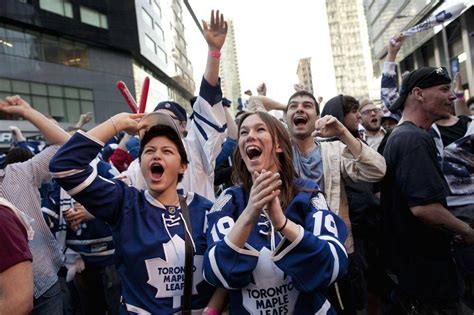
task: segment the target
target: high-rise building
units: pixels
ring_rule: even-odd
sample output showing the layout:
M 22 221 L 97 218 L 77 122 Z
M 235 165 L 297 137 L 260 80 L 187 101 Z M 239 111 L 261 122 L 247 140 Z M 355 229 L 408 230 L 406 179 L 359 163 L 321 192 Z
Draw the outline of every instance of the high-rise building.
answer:
M 336 78 L 337 92 L 359 98 L 368 97 L 370 88 L 373 83 L 371 72 L 371 65 L 370 50 L 368 42 L 367 29 L 363 7 L 362 0 L 326 0 L 326 5 L 332 52 Z
M 450 72 L 452 76 L 459 71 L 463 79 L 462 83 L 466 96 L 473 95 L 474 79 L 474 11 L 473 2 L 464 1 L 468 6 L 460 16 L 445 23 L 406 38 L 397 56 L 397 62 L 399 66 L 399 74 L 408 71 L 425 66 L 445 66 Z M 377 77 L 381 74 L 383 63 L 387 52 L 386 48 L 391 37 L 423 21 L 430 16 L 436 14 L 460 1 L 454 0 L 413 0 L 409 1 L 397 0 L 390 0 L 382 2 L 371 0 L 363 0 L 366 14 L 374 67 L 373 72 Z
M 299 82 L 303 86 L 305 90 L 313 94 L 315 94 L 314 93 L 311 70 L 311 59 L 309 56 L 308 58 L 304 58 L 300 59 L 298 63 L 297 74 Z
M 186 54 L 186 44 L 181 16 L 182 12 L 179 0 L 137 0 L 133 1 L 81 0 L 2 0 L 0 4 L 0 87 L 0 98 L 18 93 L 40 111 L 55 118 L 61 125 L 68 126 L 77 121 L 81 112 L 93 112 L 95 122 L 101 122 L 118 112 L 130 111 L 115 85 L 120 80 L 125 82 L 133 95 L 139 100 L 142 82 L 147 75 L 151 80 L 148 109 L 152 110 L 158 101 L 172 98 L 190 108 L 189 99 L 194 95 L 194 85 L 191 66 Z M 35 129 L 24 122 L 10 121 L 15 118 L 0 113 L 0 143 L 8 137 L 2 134 L 9 134 L 8 125 L 18 124 L 27 134 Z
M 237 109 L 238 103 L 238 99 L 241 95 L 241 90 L 239 70 L 236 42 L 233 21 L 228 20 L 228 31 L 225 43 L 221 50 L 221 54 L 220 71 L 222 91 L 224 96 L 232 102 L 232 107 Z

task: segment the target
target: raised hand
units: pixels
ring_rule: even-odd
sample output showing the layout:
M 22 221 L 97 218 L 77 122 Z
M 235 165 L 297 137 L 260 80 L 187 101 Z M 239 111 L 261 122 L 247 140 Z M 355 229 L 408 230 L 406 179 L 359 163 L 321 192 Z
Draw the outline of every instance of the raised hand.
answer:
M 454 89 L 455 93 L 464 93 L 464 91 L 462 85 L 462 77 L 460 72 L 457 72 L 454 78 Z
M 92 120 L 92 112 L 88 112 L 84 114 L 81 114 L 80 117 L 79 122 L 83 125 L 87 124 L 88 123 Z
M 331 137 L 337 137 L 339 138 L 346 132 L 347 128 L 335 117 L 331 115 L 327 115 L 315 121 L 315 130 L 312 135 L 318 137 L 328 138 Z
M 15 94 L 15 96 L 6 97 L 4 101 L 0 101 L 0 111 L 2 111 L 9 114 L 16 114 L 22 116 L 24 116 L 25 112 L 31 109 L 32 109 L 30 105 L 19 96 Z
M 262 96 L 266 96 L 267 90 L 266 84 L 264 83 L 262 83 L 256 87 L 258 95 Z
M 227 23 L 224 19 L 224 15 L 219 13 L 218 9 L 214 14 L 214 9 L 211 12 L 210 25 L 206 21 L 202 21 L 203 25 L 204 36 L 210 50 L 215 50 L 220 51 L 225 41 L 226 35 L 227 35 L 228 27 Z
M 114 122 L 118 120 L 118 124 L 116 127 L 120 129 L 119 132 L 123 130 L 124 131 L 129 134 L 133 135 L 137 133 L 140 128 L 139 123 L 141 119 L 145 114 L 146 113 L 138 113 L 136 114 L 123 112 L 116 115 L 112 118 Z
M 387 49 L 388 53 L 387 58 L 388 61 L 394 62 L 396 58 L 396 56 L 402 45 L 405 39 L 404 35 L 399 34 L 391 38 L 388 45 L 387 44 Z

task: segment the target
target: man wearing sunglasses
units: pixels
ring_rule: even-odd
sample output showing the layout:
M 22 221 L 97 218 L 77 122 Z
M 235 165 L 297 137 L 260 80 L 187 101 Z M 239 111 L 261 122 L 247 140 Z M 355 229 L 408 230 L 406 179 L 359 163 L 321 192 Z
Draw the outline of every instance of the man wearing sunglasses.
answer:
M 456 98 L 451 89 L 451 79 L 444 67 L 425 67 L 410 72 L 404 79 L 401 86 L 399 98 L 392 104 L 390 111 L 402 110 L 402 121 L 393 131 L 388 140 L 384 152 L 387 165 L 387 173 L 382 183 L 382 196 L 384 247 L 387 267 L 395 276 L 397 284 L 395 295 L 398 301 L 396 313 L 406 313 L 413 310 L 420 314 L 458 314 L 457 310 L 460 293 L 460 286 L 457 267 L 453 260 L 451 243 L 453 236 L 467 244 L 474 244 L 474 230 L 466 223 L 453 216 L 447 209 L 446 198 L 450 193 L 439 163 L 435 144 L 429 130 L 435 121 L 450 117 L 450 110 Z

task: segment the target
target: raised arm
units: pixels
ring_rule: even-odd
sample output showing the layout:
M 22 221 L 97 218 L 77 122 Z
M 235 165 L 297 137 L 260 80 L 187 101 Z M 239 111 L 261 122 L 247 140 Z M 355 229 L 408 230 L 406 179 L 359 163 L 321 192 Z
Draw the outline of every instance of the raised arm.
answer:
M 68 140 L 70 136 L 59 126 L 46 117 L 41 113 L 32 108 L 27 102 L 23 100 L 20 96 L 19 95 L 7 97 L 4 101 L 0 101 L 0 110 L 8 114 L 13 114 L 18 115 L 29 121 L 42 133 L 49 143 L 54 144 L 63 144 Z
M 456 96 L 456 100 L 454 102 L 455 115 L 458 116 L 464 115 L 467 116 L 471 116 L 470 110 L 469 109 L 466 105 L 465 99 L 464 96 L 464 91 L 462 85 L 462 78 L 460 72 L 457 72 L 454 78 L 454 91 Z
M 206 68 L 204 75 L 204 77 L 210 85 L 215 86 L 218 84 L 219 70 L 220 57 L 220 53 L 221 49 L 224 44 L 226 38 L 228 27 L 223 15 L 219 13 L 218 9 L 215 13 L 212 9 L 209 25 L 206 21 L 202 21 L 204 33 L 204 37 L 208 45 L 209 51 Z
M 403 43 L 405 38 L 401 35 L 395 35 L 389 42 L 387 46 L 387 56 L 383 66 L 383 70 L 381 84 L 381 99 L 385 107 L 389 109 L 391 105 L 395 102 L 399 95 L 397 83 L 396 68 L 396 57 Z M 401 113 L 395 113 L 398 114 L 401 116 Z

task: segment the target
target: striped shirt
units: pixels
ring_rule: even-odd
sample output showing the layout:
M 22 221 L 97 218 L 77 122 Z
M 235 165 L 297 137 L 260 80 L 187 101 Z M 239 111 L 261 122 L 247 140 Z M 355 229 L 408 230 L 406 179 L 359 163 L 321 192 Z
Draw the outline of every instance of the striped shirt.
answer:
M 51 178 L 48 167 L 49 162 L 60 146 L 50 146 L 34 157 L 26 162 L 7 165 L 4 170 L 0 170 L 0 196 L 6 199 L 34 220 L 30 222 L 35 232 L 34 239 L 29 242 L 29 247 L 33 257 L 34 293 L 34 297 L 38 298 L 58 281 L 57 273 L 62 264 L 62 255 L 59 249 L 58 244 L 47 225 L 43 217 L 41 209 L 39 188 L 43 182 L 48 182 Z

